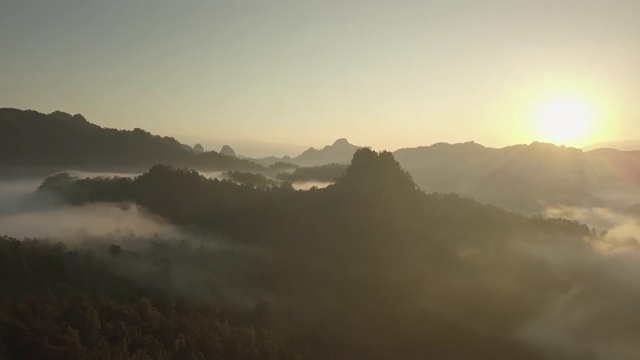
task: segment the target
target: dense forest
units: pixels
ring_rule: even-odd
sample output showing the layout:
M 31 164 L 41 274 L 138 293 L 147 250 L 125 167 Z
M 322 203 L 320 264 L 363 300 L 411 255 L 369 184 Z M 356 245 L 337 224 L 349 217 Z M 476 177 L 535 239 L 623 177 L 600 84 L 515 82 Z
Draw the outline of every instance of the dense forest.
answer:
M 3 270 L 0 280 L 0 359 L 268 359 L 295 358 L 285 348 L 283 341 L 266 328 L 264 308 L 258 303 L 254 310 L 243 313 L 224 313 L 209 302 L 178 295 L 172 275 L 169 253 L 178 251 L 184 256 L 196 257 L 195 251 L 184 242 L 161 242 L 150 239 L 134 239 L 140 251 L 125 251 L 118 245 L 107 243 L 108 239 L 94 239 L 94 246 L 72 249 L 63 244 L 27 239 L 20 241 L 9 238 L 0 238 L 0 260 Z M 197 257 L 208 257 L 207 251 L 199 248 Z M 136 270 L 137 281 L 133 281 L 128 272 Z
M 232 169 L 258 170 L 263 167 L 247 160 L 212 151 L 200 153 L 170 137 L 162 137 L 137 128 L 131 131 L 103 128 L 89 122 L 81 115 L 72 115 L 62 112 L 56 112 L 46 115 L 37 112 L 6 108 L 0 108 L 0 167 L 69 167 L 94 168 L 147 168 L 155 164 L 171 164 L 177 166 L 187 166 L 205 170 L 223 170 Z
M 286 183 L 301 183 L 313 181 L 331 183 L 333 182 L 345 173 L 347 166 L 338 164 L 331 164 L 318 166 L 304 167 L 292 167 L 284 163 L 276 163 L 270 166 L 265 171 L 255 172 L 231 171 L 224 173 L 224 175 L 235 182 L 256 187 L 263 187 L 280 185 L 281 186 L 287 186 Z
M 224 174 L 230 179 L 238 183 L 247 185 L 255 187 L 264 187 L 277 184 L 277 182 L 261 173 L 256 173 L 236 171 L 231 171 Z
M 284 181 L 291 182 L 313 181 L 332 182 L 344 174 L 347 167 L 346 165 L 332 163 L 332 164 L 310 167 L 301 167 L 296 169 L 292 172 L 285 172 L 277 174 L 277 178 Z
M 49 178 L 41 186 L 37 193 L 52 193 L 74 206 L 105 202 L 123 204 L 136 203 L 188 231 L 188 238 L 200 237 L 210 256 L 196 246 L 194 252 L 172 251 L 163 261 L 180 286 L 162 289 L 180 296 L 208 301 L 231 313 L 240 313 L 247 317 L 257 308 L 264 310 L 267 327 L 279 339 L 286 339 L 287 353 L 310 359 L 383 358 L 589 359 L 596 358 L 615 341 L 621 352 L 630 351 L 638 339 L 629 329 L 628 313 L 613 306 L 608 313 L 587 311 L 598 304 L 630 303 L 640 299 L 625 289 L 627 281 L 607 269 L 611 264 L 598 250 L 615 243 L 615 239 L 574 221 L 521 216 L 453 194 L 427 194 L 417 188 L 410 175 L 403 171 L 390 153 L 360 149 L 336 184 L 323 189 L 296 191 L 289 184 L 260 186 L 207 178 L 194 171 L 158 165 L 136 178 L 75 179 L 63 173 Z M 548 330 L 564 334 L 559 344 L 544 337 Z M 123 276 L 140 283 L 135 271 Z M 123 254 L 136 243 L 121 243 Z M 561 306 L 565 312 L 557 315 L 552 309 Z M 604 325 L 609 336 L 599 335 Z

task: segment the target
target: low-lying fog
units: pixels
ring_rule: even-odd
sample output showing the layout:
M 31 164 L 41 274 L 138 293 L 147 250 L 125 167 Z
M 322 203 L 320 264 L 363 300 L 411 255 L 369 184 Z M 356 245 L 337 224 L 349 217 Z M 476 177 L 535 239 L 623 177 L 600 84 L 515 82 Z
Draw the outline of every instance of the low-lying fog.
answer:
M 135 234 L 139 236 L 158 234 L 168 237 L 175 237 L 178 233 L 175 227 L 157 216 L 150 214 L 142 208 L 134 204 L 91 204 L 75 207 L 62 204 L 56 199 L 47 194 L 35 193 L 38 187 L 44 179 L 34 178 L 22 179 L 0 180 L 0 234 L 17 238 L 46 238 L 70 241 L 91 236 L 118 235 L 126 235 Z M 78 178 L 93 177 L 133 177 L 139 175 L 134 173 L 96 172 L 69 170 L 69 174 Z
M 175 227 L 159 217 L 150 214 L 144 209 L 134 204 L 92 204 L 75 207 L 64 205 L 45 194 L 35 194 L 37 189 L 45 177 L 39 178 L 30 177 L 23 179 L 0 180 L 0 234 L 18 238 L 53 238 L 70 240 L 85 236 L 101 236 L 109 234 L 135 234 L 139 236 L 158 234 L 168 237 L 176 237 L 179 233 Z M 135 177 L 141 173 L 123 172 L 95 172 L 79 170 L 64 171 L 74 177 L 81 178 L 112 177 Z M 321 182 L 309 181 L 293 183 L 293 187 L 298 190 L 308 190 L 313 187 L 322 188 L 332 184 L 331 182 Z M 200 174 L 208 178 L 227 179 L 223 171 L 201 171 Z
M 3 235 L 19 238 L 50 238 L 68 241 L 90 237 L 112 235 L 123 235 L 134 234 L 138 236 L 147 236 L 158 234 L 170 237 L 176 237 L 178 233 L 175 227 L 159 218 L 150 214 L 140 207 L 134 204 L 89 204 L 76 207 L 67 206 L 39 209 L 31 209 L 24 211 L 0 214 L 0 228 Z
M 5 235 L 17 237 L 50 237 L 55 234 L 67 237 L 72 233 L 103 234 L 113 231 L 132 231 L 139 234 L 150 234 L 156 232 L 165 233 L 170 226 L 160 218 L 151 216 L 143 209 L 133 204 L 113 205 L 102 205 L 96 204 L 79 207 L 57 206 L 55 200 L 40 194 L 36 197 L 35 192 L 45 178 L 0 179 L 0 227 Z M 609 207 L 579 207 L 558 205 L 547 207 L 540 215 L 550 218 L 564 218 L 581 222 L 600 232 L 606 231 L 608 238 L 624 239 L 631 241 L 640 234 L 639 214 L 630 214 L 622 209 L 633 204 L 640 203 L 640 194 L 624 192 L 610 192 L 597 195 L 613 205 Z M 129 172 L 94 172 L 78 170 L 68 170 L 69 175 L 80 178 L 111 177 L 134 177 L 141 174 Z M 332 182 L 307 181 L 292 183 L 293 187 L 298 190 L 308 190 L 314 187 L 323 188 L 332 184 Z M 222 171 L 199 172 L 207 178 L 223 179 L 227 178 Z
M 58 171 L 60 172 L 65 172 L 73 177 L 82 178 L 111 177 L 127 177 L 132 178 L 142 174 L 141 173 L 123 172 L 96 172 L 79 170 Z M 35 190 L 45 178 L 40 179 L 18 180 L 8 182 L 6 192 L 9 193 L 13 193 L 10 187 L 14 187 L 17 192 L 24 190 Z M 292 185 L 296 190 L 308 190 L 314 187 L 319 188 L 323 188 L 332 184 L 334 182 L 316 181 L 300 181 L 298 182 L 293 182 Z M 197 172 L 207 178 L 216 179 L 228 179 L 224 171 L 199 171 Z M 0 188 L 0 201 L 2 201 L 2 195 L 3 189 Z
M 314 187 L 321 189 L 333 184 L 333 182 L 310 181 L 304 181 L 306 182 L 296 182 L 292 183 L 293 188 L 297 190 L 308 190 Z

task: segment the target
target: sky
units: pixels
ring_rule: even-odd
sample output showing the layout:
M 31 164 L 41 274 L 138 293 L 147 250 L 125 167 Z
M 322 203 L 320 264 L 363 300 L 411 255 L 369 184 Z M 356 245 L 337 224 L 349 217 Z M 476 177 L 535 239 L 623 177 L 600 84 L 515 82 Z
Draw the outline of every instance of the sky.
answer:
M 540 140 L 581 146 L 597 142 L 640 138 L 640 0 L 483 0 L 394 1 L 358 0 L 326 1 L 80 0 L 0 0 L 0 106 L 51 112 L 57 110 L 82 114 L 90 121 L 106 127 L 130 129 L 140 127 L 155 133 L 193 140 L 201 139 L 302 145 L 319 147 L 345 137 L 355 144 L 390 150 L 435 143 L 472 141 L 495 147 Z M 569 109 L 588 117 L 588 129 L 579 136 L 554 136 L 557 112 L 563 110 L 569 98 Z M 539 118 L 551 110 L 551 118 Z

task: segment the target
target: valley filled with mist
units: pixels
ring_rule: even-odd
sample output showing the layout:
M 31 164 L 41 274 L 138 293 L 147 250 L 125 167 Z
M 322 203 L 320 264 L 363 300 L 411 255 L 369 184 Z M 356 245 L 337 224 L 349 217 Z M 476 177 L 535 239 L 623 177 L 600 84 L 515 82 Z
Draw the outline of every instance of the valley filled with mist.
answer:
M 634 310 L 640 299 L 637 280 L 640 275 L 640 152 L 609 149 L 584 150 L 540 142 L 494 149 L 472 142 L 378 151 L 340 139 L 321 149 L 311 148 L 296 156 L 252 158 L 243 156 L 228 145 L 216 152 L 141 130 L 126 131 L 100 127 L 77 115 L 0 108 L 0 358 L 14 359 L 172 359 L 631 359 L 640 356 L 640 314 Z

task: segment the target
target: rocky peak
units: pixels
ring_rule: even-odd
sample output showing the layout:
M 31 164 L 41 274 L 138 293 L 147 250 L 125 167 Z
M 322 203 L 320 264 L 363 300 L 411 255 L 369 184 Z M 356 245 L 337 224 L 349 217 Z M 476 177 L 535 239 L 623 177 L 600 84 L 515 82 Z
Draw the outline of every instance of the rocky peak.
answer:
M 339 138 L 341 139 L 337 139 L 333 144 L 333 146 L 352 146 L 348 141 L 346 138 Z
M 195 144 L 193 148 L 193 152 L 196 154 L 200 154 L 204 153 L 204 149 L 202 145 L 198 143 L 199 144 Z
M 237 155 L 235 151 L 228 145 L 225 145 L 221 148 L 220 153 L 221 154 L 233 157 L 237 157 Z

